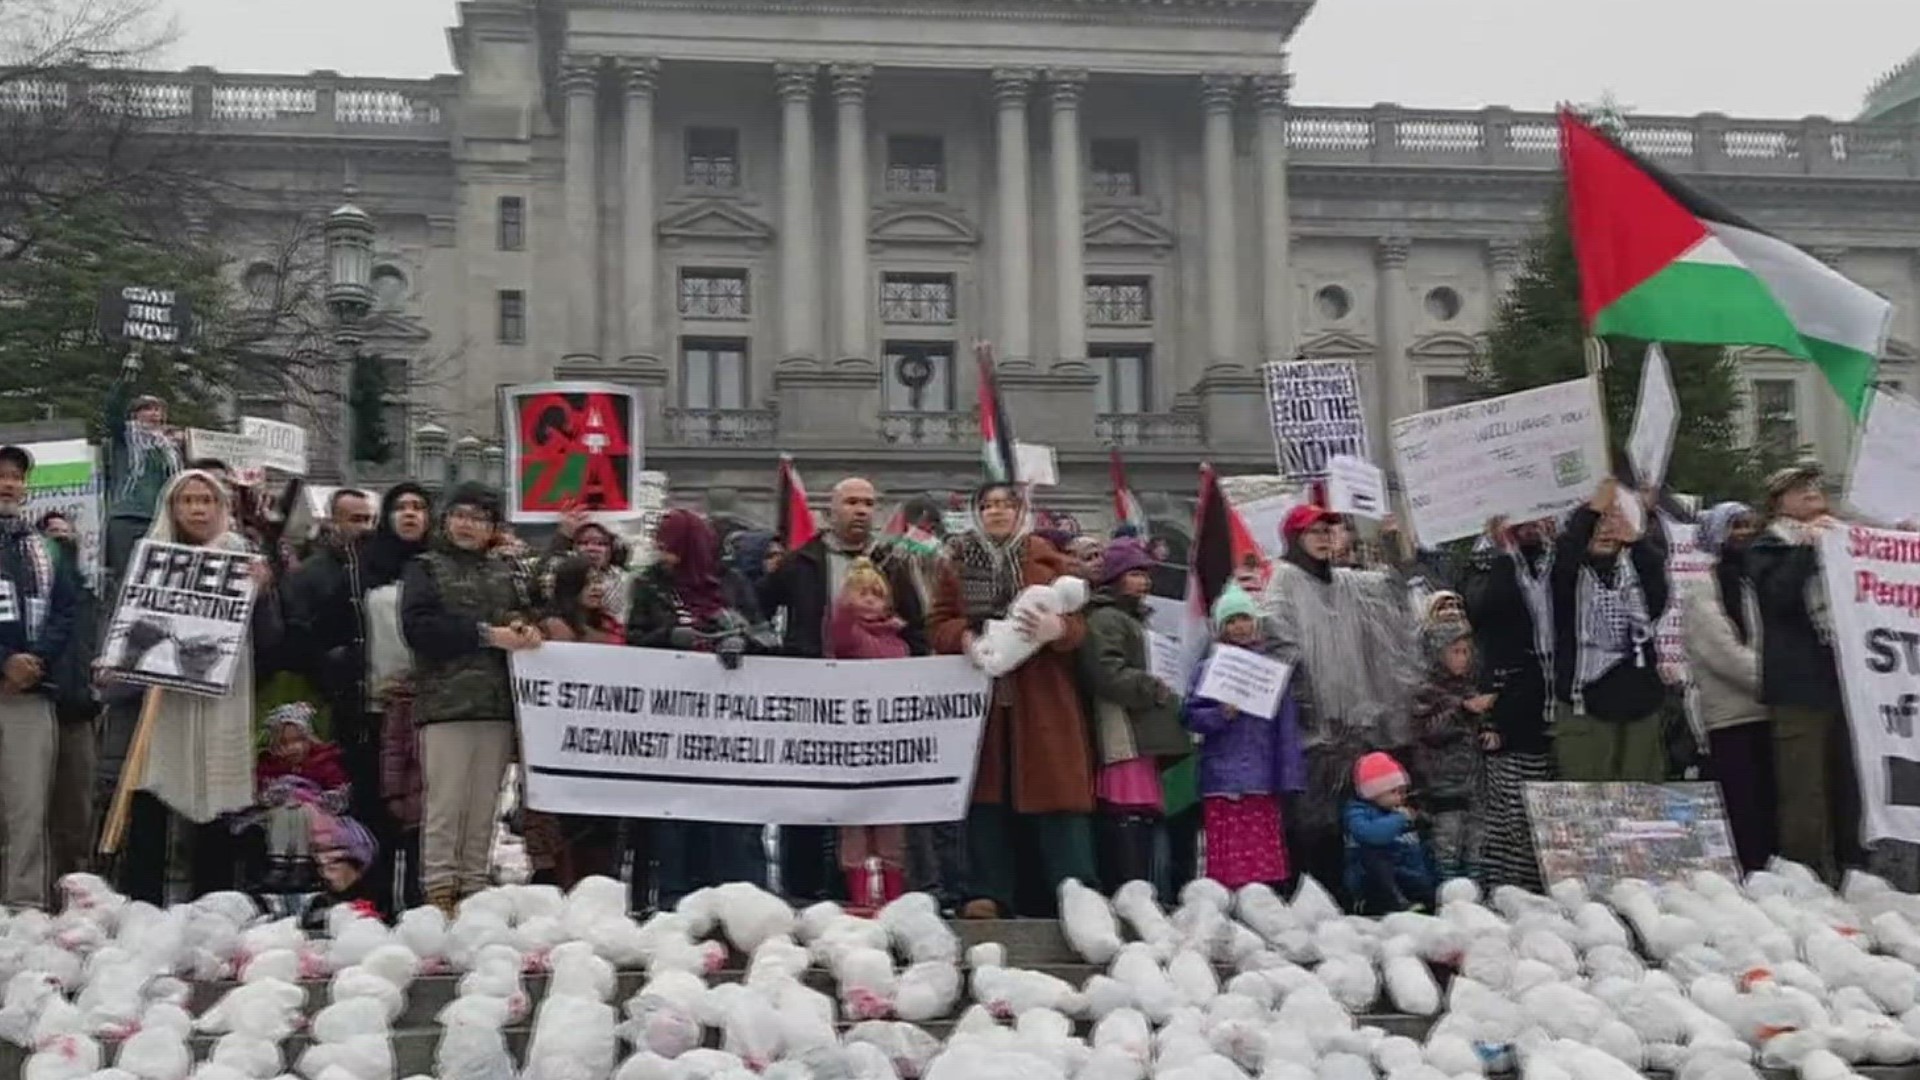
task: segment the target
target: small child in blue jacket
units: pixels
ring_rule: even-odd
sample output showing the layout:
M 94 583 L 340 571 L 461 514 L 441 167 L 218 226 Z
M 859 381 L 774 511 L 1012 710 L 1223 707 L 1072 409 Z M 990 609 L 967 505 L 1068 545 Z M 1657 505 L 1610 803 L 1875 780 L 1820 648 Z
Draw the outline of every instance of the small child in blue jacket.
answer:
M 1344 809 L 1346 866 L 1345 888 L 1361 913 L 1375 916 L 1416 908 L 1431 909 L 1435 898 L 1434 875 L 1415 824 L 1413 811 L 1407 805 L 1409 778 L 1397 760 L 1382 751 L 1362 756 L 1354 768 L 1354 795 Z

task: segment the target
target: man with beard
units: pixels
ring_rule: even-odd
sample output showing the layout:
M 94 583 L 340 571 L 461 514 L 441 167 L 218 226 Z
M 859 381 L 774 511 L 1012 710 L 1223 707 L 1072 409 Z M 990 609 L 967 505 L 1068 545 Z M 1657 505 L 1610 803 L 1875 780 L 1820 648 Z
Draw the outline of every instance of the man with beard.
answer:
M 382 708 L 368 686 L 366 593 L 396 582 L 409 559 L 426 549 L 431 504 L 423 488 L 409 481 L 392 487 L 382 499 L 380 516 L 372 534 L 330 529 L 310 556 L 290 578 L 286 590 L 290 640 L 302 643 L 297 653 L 308 660 L 303 673 L 327 696 L 333 741 L 340 747 L 351 784 L 350 815 L 365 825 L 378 841 L 377 863 L 367 869 L 367 879 L 382 910 L 391 910 L 395 828 L 381 795 L 381 760 Z M 330 508 L 337 519 L 344 503 L 337 495 Z
M 886 577 L 911 656 L 927 655 L 924 608 L 909 568 L 888 546 L 879 544 L 873 530 L 878 492 L 870 481 L 855 477 L 842 479 L 831 491 L 829 528 L 792 552 L 759 585 L 761 612 L 768 617 L 784 607 L 783 643 L 787 656 L 826 658 L 825 624 L 849 568 L 857 558 L 870 558 Z M 832 858 L 832 828 L 788 826 L 781 829 L 783 885 L 790 898 L 806 900 L 827 898 L 840 876 Z

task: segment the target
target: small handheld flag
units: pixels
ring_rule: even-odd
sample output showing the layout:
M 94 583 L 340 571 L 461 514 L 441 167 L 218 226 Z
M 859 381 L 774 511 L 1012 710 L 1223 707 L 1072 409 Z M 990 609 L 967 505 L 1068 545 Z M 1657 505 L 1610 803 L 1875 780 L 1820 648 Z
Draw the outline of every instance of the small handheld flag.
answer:
M 776 503 L 780 516 L 778 530 L 779 537 L 786 550 L 791 551 L 803 546 L 813 539 L 818 530 L 808 500 L 806 491 L 789 455 L 783 454 L 779 457 Z

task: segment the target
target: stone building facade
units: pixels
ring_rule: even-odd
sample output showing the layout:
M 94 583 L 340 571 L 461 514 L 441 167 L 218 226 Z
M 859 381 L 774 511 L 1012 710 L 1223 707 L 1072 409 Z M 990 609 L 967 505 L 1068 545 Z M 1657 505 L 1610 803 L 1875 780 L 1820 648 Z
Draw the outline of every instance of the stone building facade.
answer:
M 386 312 L 370 346 L 394 356 L 453 356 L 458 376 L 402 404 L 411 440 L 494 439 L 497 386 L 558 375 L 630 382 L 646 389 L 648 458 L 687 500 L 752 521 L 766 519 L 776 450 L 791 451 L 814 482 L 861 471 L 892 492 L 965 488 L 978 475 L 972 344 L 991 340 L 1020 437 L 1057 447 L 1064 486 L 1046 500 L 1091 522 L 1105 515 L 1107 446 L 1118 443 L 1149 502 L 1190 492 L 1197 460 L 1243 472 L 1272 470 L 1258 365 L 1299 353 L 1357 361 L 1379 433 L 1386 418 L 1454 402 L 1556 180 L 1554 118 L 1506 109 L 1326 108 L 1291 100 L 1285 49 L 1310 0 L 466 0 L 449 34 L 456 74 L 426 81 L 226 75 L 203 69 L 158 78 L 155 101 L 216 138 L 228 160 L 270 182 L 282 201 L 323 207 L 349 182 L 379 227 L 376 280 Z M 1920 133 L 1913 125 L 1707 116 L 1631 118 L 1630 142 L 1645 155 L 1895 300 L 1887 377 L 1913 390 L 1913 343 L 1920 340 Z M 1810 443 L 1835 466 L 1848 457 L 1849 421 L 1810 368 L 1757 353 L 1747 356 L 1749 405 L 1766 438 Z M 255 225 L 284 210 L 262 203 Z

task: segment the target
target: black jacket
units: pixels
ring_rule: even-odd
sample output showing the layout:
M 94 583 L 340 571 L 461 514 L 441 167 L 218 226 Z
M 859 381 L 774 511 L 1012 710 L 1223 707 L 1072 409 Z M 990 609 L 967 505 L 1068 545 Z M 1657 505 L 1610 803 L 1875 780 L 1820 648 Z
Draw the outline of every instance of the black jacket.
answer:
M 785 607 L 784 646 L 788 656 L 819 658 L 825 656 L 825 627 L 833 602 L 824 536 L 818 536 L 792 553 L 759 586 L 760 609 L 768 616 Z M 928 654 L 925 614 L 909 568 L 881 543 L 875 546 L 872 558 L 889 583 L 897 616 L 906 623 L 902 635 L 913 657 Z
M 360 579 L 358 553 L 335 540 L 321 546 L 288 578 L 284 593 L 289 641 L 299 643 L 296 655 L 289 655 L 289 662 L 329 699 L 335 738 L 346 740 L 378 735 L 378 727 L 365 724 L 363 718 L 367 712 L 365 623 L 360 610 L 364 589 Z
M 1479 551 L 1460 579 L 1460 591 L 1474 635 L 1481 668 L 1481 689 L 1498 695 L 1488 720 L 1499 734 L 1503 751 L 1537 754 L 1551 752 L 1551 742 L 1546 721 L 1547 691 L 1545 672 L 1552 658 L 1538 656 L 1534 619 L 1521 588 L 1518 568 L 1512 558 L 1498 550 Z
M 1651 632 L 1668 606 L 1670 590 L 1666 564 L 1668 550 L 1658 514 L 1648 514 L 1644 534 L 1622 552 L 1631 559 L 1642 589 L 1649 624 L 1647 640 L 1640 645 L 1638 661 L 1630 659 L 1616 665 L 1581 690 L 1585 713 L 1603 720 L 1624 721 L 1640 719 L 1655 714 L 1665 702 L 1665 686 L 1658 673 L 1655 633 Z M 1578 628 L 1583 614 L 1576 610 L 1580 569 L 1588 563 L 1588 547 L 1601 516 L 1584 506 L 1575 511 L 1559 536 L 1551 580 L 1555 629 L 1555 694 L 1559 701 L 1572 703 L 1579 655 Z
M 75 601 L 72 627 L 64 647 L 48 666 L 45 680 L 62 718 L 91 719 L 98 705 L 93 689 L 92 665 L 96 657 L 101 630 L 98 605 L 94 594 L 79 572 L 79 552 L 73 541 L 54 541 L 56 559 L 72 577 Z
M 1808 584 L 1822 573 L 1817 546 L 1792 543 L 1770 529 L 1756 536 L 1745 554 L 1746 569 L 1755 591 L 1761 621 L 1760 704 L 1839 710 L 1842 701 L 1834 650 L 1815 627 L 1807 605 Z
M 636 577 L 632 588 L 629 614 L 625 626 L 626 643 L 630 646 L 652 648 L 676 648 L 672 633 L 683 625 L 670 573 L 657 563 L 648 567 Z M 722 569 L 720 578 L 723 601 L 749 629 L 765 621 L 754 589 L 740 573 L 731 569 Z M 750 652 L 757 654 L 772 651 L 771 634 L 762 627 L 763 634 L 744 633 Z M 717 625 L 689 626 L 699 634 L 710 634 L 718 631 Z
M 81 596 L 80 580 L 75 565 L 62 557 L 52 543 L 30 530 L 0 538 L 0 626 L 0 663 L 22 651 L 40 659 L 43 670 L 49 676 L 73 635 L 77 609 Z M 44 598 L 33 596 L 34 564 L 36 553 L 44 558 L 49 577 Z M 30 602 L 45 604 L 37 638 L 29 641 Z M 43 676 L 39 692 L 51 695 L 53 690 L 52 678 Z

